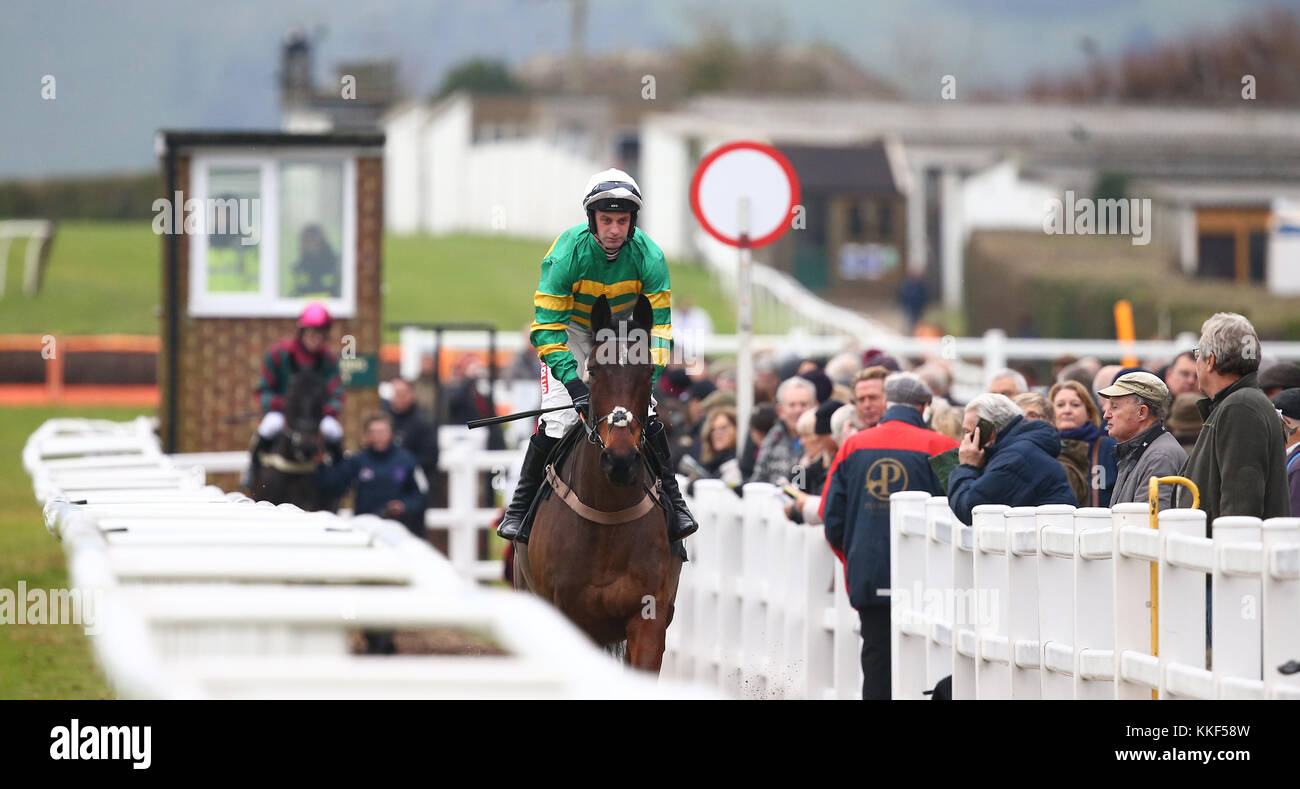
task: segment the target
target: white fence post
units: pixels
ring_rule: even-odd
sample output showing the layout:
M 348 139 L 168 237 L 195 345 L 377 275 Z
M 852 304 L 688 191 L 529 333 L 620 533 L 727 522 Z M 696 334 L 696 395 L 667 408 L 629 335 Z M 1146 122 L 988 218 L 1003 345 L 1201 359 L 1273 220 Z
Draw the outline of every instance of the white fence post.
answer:
M 926 658 L 929 627 L 922 601 L 927 590 L 921 589 L 926 570 L 926 503 L 930 495 L 922 491 L 901 491 L 890 496 L 890 566 L 891 674 L 891 696 L 895 699 L 922 699 L 927 677 Z
M 1114 575 L 1111 510 L 1103 508 L 1080 508 L 1075 511 L 1074 610 L 1074 694 L 1077 699 L 1114 699 L 1113 663 L 1114 647 Z
M 1262 525 L 1262 542 L 1264 549 L 1262 596 L 1263 674 L 1266 698 L 1300 698 L 1300 670 L 1285 675 L 1279 668 L 1289 663 L 1300 663 L 1300 624 L 1295 613 L 1300 610 L 1300 517 L 1267 519 Z
M 1075 507 L 1068 505 L 1045 505 L 1037 508 L 1036 515 L 1039 537 L 1038 583 L 1040 599 L 1039 622 L 1040 646 L 1040 688 L 1042 699 L 1074 699 L 1073 675 L 1073 563 L 1075 547 L 1074 518 Z
M 954 519 L 945 497 L 930 497 L 925 506 L 927 540 L 926 547 L 925 590 L 945 590 L 955 595 L 959 591 L 954 582 L 952 540 Z M 928 630 L 925 687 L 931 690 L 940 680 L 953 674 L 953 648 L 954 618 L 947 616 L 948 611 L 946 607 L 930 620 Z
M 1160 512 L 1158 518 L 1160 538 L 1160 556 L 1158 590 L 1158 645 L 1160 672 L 1159 698 L 1172 698 L 1181 686 L 1180 679 L 1170 668 L 1174 664 L 1204 671 L 1206 655 L 1206 591 L 1204 570 L 1195 568 L 1194 544 L 1185 538 L 1205 539 L 1206 513 L 1198 509 L 1172 509 Z
M 974 624 L 954 617 L 953 630 L 953 656 L 952 699 L 973 699 L 977 698 L 976 665 L 978 657 L 978 635 Z M 974 530 L 953 516 L 951 520 L 953 528 L 952 546 L 954 590 L 975 590 L 974 565 Z
M 1212 671 L 1220 698 L 1260 698 L 1263 694 L 1262 671 L 1262 587 L 1260 577 L 1264 557 L 1261 541 L 1261 521 L 1258 517 L 1219 517 L 1213 524 L 1214 558 L 1212 589 Z
M 1127 678 L 1145 666 L 1149 679 L 1158 677 L 1151 669 L 1158 671 L 1158 663 L 1151 655 L 1151 572 L 1155 566 L 1154 562 L 1132 555 L 1138 550 L 1146 550 L 1148 559 L 1159 560 L 1159 532 L 1149 527 L 1149 505 L 1142 503 L 1122 503 L 1111 508 L 1113 532 L 1112 549 L 1114 580 L 1114 672 L 1115 699 L 1152 699 L 1151 688 Z
M 1041 696 L 1039 663 L 1040 659 L 1038 611 L 1038 534 L 1035 508 L 1029 507 L 1010 508 L 1006 513 L 1008 542 L 1008 584 L 1009 596 L 1005 606 L 1011 661 L 1011 697 L 1017 699 L 1037 699 Z
M 979 699 L 1009 699 L 1011 694 L 1010 645 L 1008 634 L 1008 619 L 1005 608 L 1009 595 L 1009 585 L 1007 561 L 1007 505 L 977 505 L 972 511 L 972 526 L 974 533 L 974 586 L 962 605 L 962 597 L 954 595 L 955 618 L 974 623 L 977 635 L 976 678 L 976 694 Z

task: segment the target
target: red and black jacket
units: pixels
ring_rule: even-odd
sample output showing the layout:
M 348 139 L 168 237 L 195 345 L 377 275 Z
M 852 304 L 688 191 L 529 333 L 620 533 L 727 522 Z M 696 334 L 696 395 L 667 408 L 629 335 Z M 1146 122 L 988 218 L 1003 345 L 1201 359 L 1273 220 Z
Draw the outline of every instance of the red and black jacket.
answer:
M 846 581 L 851 603 L 855 608 L 888 605 L 890 600 L 877 591 L 890 589 L 890 494 L 904 490 L 925 491 L 938 496 L 943 495 L 943 489 L 930 463 L 930 458 L 958 446 L 957 441 L 927 428 L 919 411 L 911 406 L 895 405 L 887 409 L 879 425 L 856 433 L 842 445 L 834 458 L 822 496 L 821 515 L 827 540 L 845 566 Z

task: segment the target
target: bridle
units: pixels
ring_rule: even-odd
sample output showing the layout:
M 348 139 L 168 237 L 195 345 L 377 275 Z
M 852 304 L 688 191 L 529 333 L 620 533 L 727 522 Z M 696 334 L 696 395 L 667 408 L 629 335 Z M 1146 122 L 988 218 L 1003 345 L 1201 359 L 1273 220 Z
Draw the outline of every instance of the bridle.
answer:
M 622 405 L 617 405 L 609 413 L 589 424 L 585 416 L 580 413 L 580 417 L 589 442 L 599 447 L 603 450 L 608 448 L 599 432 L 599 424 L 607 422 L 611 428 L 626 428 L 630 430 L 633 422 L 641 429 L 641 436 L 637 448 L 633 450 L 638 454 L 643 454 L 642 447 L 645 442 L 645 426 L 632 412 Z
M 600 510 L 583 503 L 569 485 L 560 478 L 553 464 L 546 466 L 545 475 L 548 483 L 566 505 L 583 519 L 603 525 L 616 525 L 629 522 L 642 517 L 661 504 L 661 482 L 652 472 L 653 487 L 642 484 L 645 495 L 637 504 L 617 511 Z M 624 428 L 631 430 L 633 423 L 641 427 L 641 435 L 638 447 L 634 449 L 641 463 L 649 468 L 649 463 L 643 450 L 646 439 L 644 424 L 625 407 L 620 405 L 614 407 L 609 413 L 589 424 L 585 415 L 580 413 L 580 418 L 588 441 L 604 450 L 608 448 L 598 429 L 600 423 L 608 423 L 611 429 Z

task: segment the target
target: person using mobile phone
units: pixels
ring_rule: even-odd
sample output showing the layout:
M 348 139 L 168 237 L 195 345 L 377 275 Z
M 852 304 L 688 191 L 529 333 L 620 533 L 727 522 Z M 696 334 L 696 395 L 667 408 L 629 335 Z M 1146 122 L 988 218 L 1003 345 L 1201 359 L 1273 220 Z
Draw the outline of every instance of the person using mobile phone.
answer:
M 1057 432 L 1048 422 L 1025 419 L 1020 408 L 1003 394 L 985 393 L 978 396 L 966 406 L 963 423 L 963 438 L 958 451 L 959 465 L 949 476 L 948 492 L 949 506 L 959 519 L 969 525 L 973 508 L 981 504 L 1002 504 L 1010 506 L 1036 506 L 1044 504 L 1076 504 L 1076 499 L 1057 457 L 1062 446 Z

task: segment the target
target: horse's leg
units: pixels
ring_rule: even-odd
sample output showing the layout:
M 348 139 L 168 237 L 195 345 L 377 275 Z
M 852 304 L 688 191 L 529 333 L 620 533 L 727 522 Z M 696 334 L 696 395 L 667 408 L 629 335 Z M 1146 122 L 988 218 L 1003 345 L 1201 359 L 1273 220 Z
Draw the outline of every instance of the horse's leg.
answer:
M 626 659 L 628 664 L 634 667 L 657 675 L 660 670 L 666 643 L 667 620 L 665 616 L 657 615 L 663 612 L 654 611 L 655 616 L 645 616 L 640 611 L 628 621 L 626 626 L 627 636 L 627 644 Z

